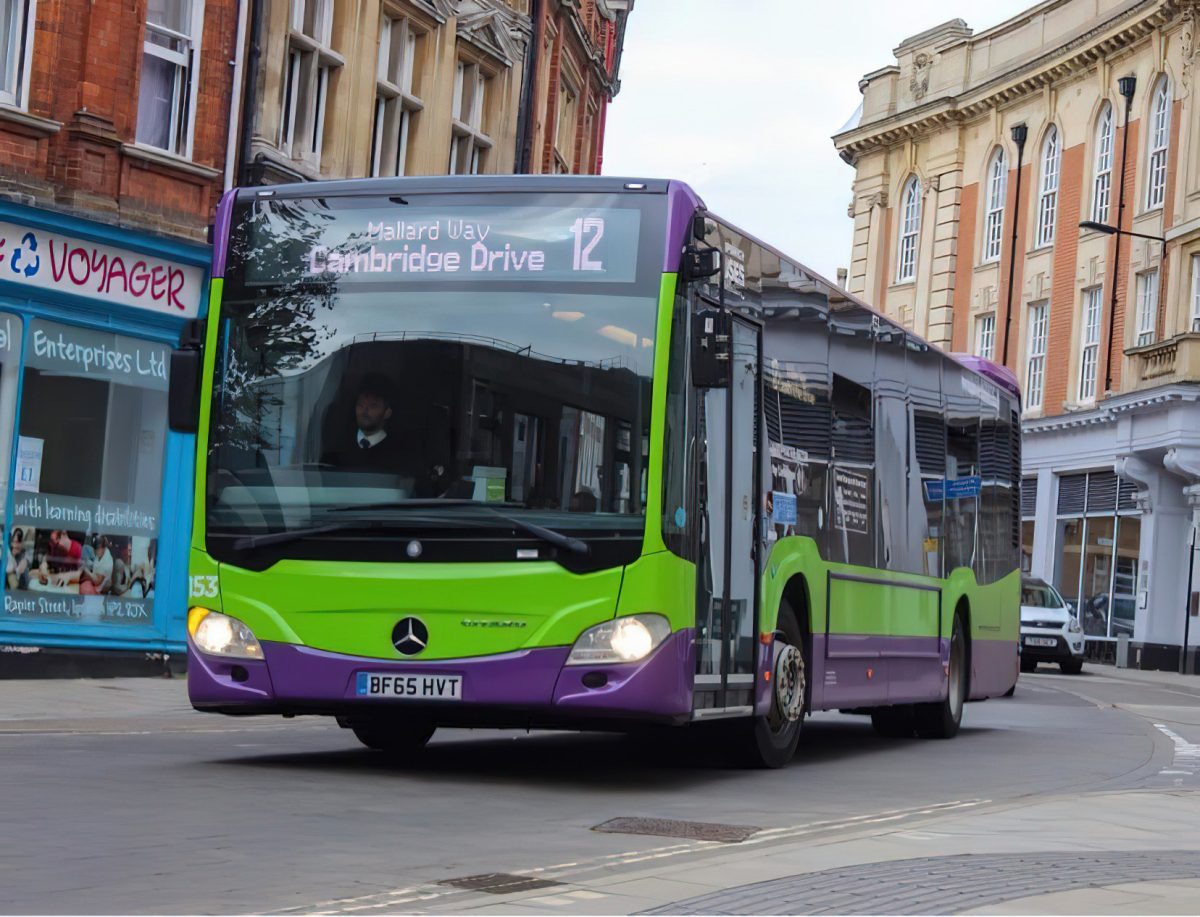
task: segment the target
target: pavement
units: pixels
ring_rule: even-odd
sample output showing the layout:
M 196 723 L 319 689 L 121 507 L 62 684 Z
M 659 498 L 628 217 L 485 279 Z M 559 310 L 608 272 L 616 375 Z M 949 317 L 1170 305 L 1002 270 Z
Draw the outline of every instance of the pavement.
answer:
M 421 761 L 399 767 L 384 763 L 326 720 L 232 719 L 191 712 L 183 678 L 0 681 L 0 750 L 9 789 L 0 841 L 0 911 L 8 913 L 623 913 L 741 913 L 1196 914 L 1200 902 L 1200 677 L 1087 666 L 1084 676 L 1022 675 L 1015 698 L 968 706 L 964 731 L 954 742 L 880 739 L 860 718 L 825 713 L 810 720 L 799 758 L 783 772 L 742 772 L 637 746 L 623 737 L 440 731 Z M 594 831 L 616 815 L 755 827 L 742 843 Z

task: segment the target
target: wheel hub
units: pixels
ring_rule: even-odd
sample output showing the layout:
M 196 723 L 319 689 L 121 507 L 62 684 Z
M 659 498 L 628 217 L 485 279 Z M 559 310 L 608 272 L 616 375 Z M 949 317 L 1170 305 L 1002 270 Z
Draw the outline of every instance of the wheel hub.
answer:
M 776 641 L 775 646 L 774 670 L 773 675 L 775 708 L 785 722 L 793 722 L 799 718 L 803 711 L 805 691 L 805 669 L 803 655 L 797 647 Z

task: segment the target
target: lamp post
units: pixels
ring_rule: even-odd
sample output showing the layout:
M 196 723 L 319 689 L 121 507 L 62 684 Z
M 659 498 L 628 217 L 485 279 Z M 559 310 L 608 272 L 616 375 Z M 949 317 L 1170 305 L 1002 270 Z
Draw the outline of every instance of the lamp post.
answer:
M 1112 351 L 1114 335 L 1120 248 L 1121 235 L 1127 233 L 1119 228 L 1123 222 L 1123 214 L 1125 207 L 1125 186 L 1129 124 L 1133 97 L 1136 86 L 1136 78 L 1131 75 L 1118 79 L 1118 90 L 1125 100 L 1125 124 L 1122 141 L 1122 156 L 1120 176 L 1116 227 L 1108 227 L 1098 231 L 1116 235 L 1111 283 L 1110 304 L 1106 350 L 1105 395 L 1110 395 L 1112 390 Z M 1097 223 L 1096 227 L 1105 226 Z
M 1012 223 L 1010 258 L 1004 329 L 1004 339 L 1001 364 L 1007 366 L 1011 323 L 1012 305 L 1019 220 L 1018 216 L 1019 212 L 1023 151 L 1027 136 L 1027 126 L 1022 122 L 1011 127 L 1011 137 L 1017 148 L 1018 153 L 1016 174 L 1017 176 Z
M 1115 226 L 1094 221 L 1083 221 L 1078 224 L 1081 229 L 1090 230 L 1110 235 L 1115 235 L 1117 240 L 1116 252 L 1119 253 L 1120 237 L 1128 236 L 1160 242 L 1162 246 L 1162 255 L 1165 259 L 1167 242 L 1166 237 L 1119 229 Z M 1108 357 L 1106 363 L 1106 372 L 1105 395 L 1111 395 L 1111 352 L 1115 319 L 1116 289 L 1116 272 L 1114 268 L 1112 287 L 1113 291 L 1110 304 L 1108 347 Z M 1159 294 L 1161 292 L 1162 275 L 1159 271 Z

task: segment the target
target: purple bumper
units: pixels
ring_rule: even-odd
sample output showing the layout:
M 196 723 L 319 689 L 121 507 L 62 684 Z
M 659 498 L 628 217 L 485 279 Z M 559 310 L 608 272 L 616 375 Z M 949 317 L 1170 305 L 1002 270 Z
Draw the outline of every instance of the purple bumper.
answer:
M 565 666 L 569 647 L 546 647 L 487 657 L 421 662 L 402 662 L 337 654 L 298 645 L 263 641 L 264 660 L 225 659 L 202 654 L 189 642 L 188 689 L 194 707 L 228 713 L 265 713 L 302 712 L 348 714 L 368 704 L 376 708 L 381 702 L 402 706 L 409 702 L 359 698 L 356 693 L 357 673 L 459 675 L 463 677 L 463 701 L 440 701 L 437 706 L 455 718 L 501 710 L 526 711 L 532 716 L 558 720 L 612 718 L 671 720 L 690 716 L 694 662 L 693 630 L 687 629 L 671 635 L 646 661 L 628 664 Z M 590 673 L 604 673 L 604 684 L 588 688 L 583 679 Z

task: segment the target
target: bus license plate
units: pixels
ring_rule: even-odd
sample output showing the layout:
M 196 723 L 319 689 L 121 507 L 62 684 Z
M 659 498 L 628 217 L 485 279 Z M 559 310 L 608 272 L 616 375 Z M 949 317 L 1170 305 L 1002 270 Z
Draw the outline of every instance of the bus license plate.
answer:
M 462 699 L 462 675 L 428 675 L 371 673 L 361 672 L 357 674 L 356 691 L 357 696 L 426 700 L 457 701 Z
M 1024 638 L 1025 645 L 1043 647 L 1053 647 L 1057 645 L 1057 640 L 1054 638 L 1029 636 Z

